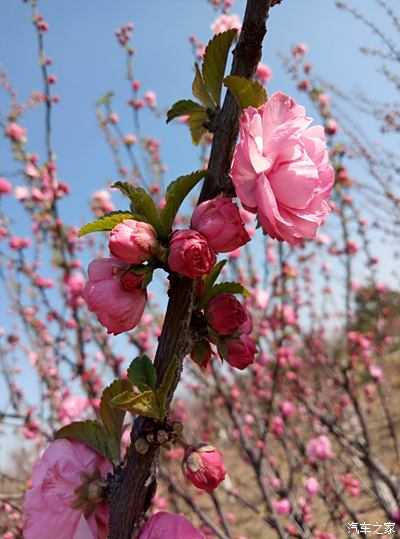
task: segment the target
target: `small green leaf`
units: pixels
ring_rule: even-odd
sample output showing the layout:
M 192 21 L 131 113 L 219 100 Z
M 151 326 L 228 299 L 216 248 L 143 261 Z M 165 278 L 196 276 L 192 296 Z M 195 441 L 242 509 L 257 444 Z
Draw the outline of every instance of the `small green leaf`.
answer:
M 86 224 L 80 229 L 78 233 L 78 237 L 81 237 L 89 233 L 100 231 L 108 231 L 112 230 L 115 226 L 121 222 L 126 219 L 133 219 L 137 218 L 130 212 L 126 211 L 114 211 L 108 213 L 94 221 L 90 223 Z
M 173 119 L 180 116 L 189 115 L 194 112 L 205 112 L 206 114 L 206 109 L 198 103 L 188 99 L 189 100 L 182 100 L 178 101 L 172 105 L 171 109 L 167 112 L 167 124 Z
M 112 398 L 125 391 L 131 390 L 132 386 L 128 379 L 117 379 L 110 385 L 104 389 L 101 400 L 100 409 L 100 414 L 106 430 L 108 433 L 109 446 L 114 461 L 118 462 L 120 459 L 120 444 L 122 433 L 122 428 L 125 415 L 124 411 L 112 407 L 110 403 Z
M 158 236 L 162 237 L 165 236 L 162 222 L 160 216 L 160 212 L 153 199 L 143 188 L 134 186 L 127 182 L 116 182 L 112 187 L 117 188 L 131 200 L 131 208 L 134 213 L 139 215 L 143 215 L 145 220 L 153 226 Z
M 137 387 L 141 391 L 154 390 L 156 385 L 157 372 L 154 365 L 148 357 L 144 355 L 140 357 L 136 357 L 131 363 L 128 369 L 128 377 L 132 384 Z
M 96 104 L 99 105 L 106 105 L 110 104 L 111 99 L 114 95 L 114 91 L 110 91 L 96 101 Z
M 229 49 L 237 33 L 237 29 L 232 29 L 214 36 L 214 37 L 208 44 L 205 51 L 202 70 L 202 74 L 205 85 L 209 93 L 212 97 L 216 105 L 220 105 L 221 92 Z
M 74 422 L 58 430 L 55 435 L 55 439 L 60 439 L 64 438 L 79 441 L 84 443 L 111 461 L 114 459 L 108 443 L 107 438 L 108 438 L 106 430 L 101 424 L 96 421 L 88 420 L 89 421 Z
M 172 359 L 164 375 L 162 382 L 156 391 L 157 400 L 158 400 L 160 408 L 162 409 L 164 414 L 163 417 L 167 416 L 166 405 L 169 391 L 175 379 L 177 368 L 177 363 L 175 359 Z
M 211 289 L 214 284 L 227 261 L 228 260 L 224 259 L 217 263 L 214 267 L 212 271 L 206 276 L 205 281 L 205 290 L 206 292 Z
M 197 145 L 201 142 L 202 136 L 208 131 L 205 127 L 206 122 L 208 122 L 208 114 L 204 111 L 196 111 L 189 114 L 188 124 L 191 133 L 192 141 L 193 145 Z
M 243 77 L 235 76 L 229 76 L 224 79 L 224 83 L 236 98 L 241 108 L 244 109 L 251 106 L 257 108 L 259 108 L 267 102 L 268 98 L 267 93 L 261 84 L 253 80 L 250 80 Z
M 165 416 L 165 410 L 160 406 L 159 401 L 154 391 L 150 390 L 138 394 L 128 391 L 120 394 L 112 399 L 111 404 L 116 407 L 134 414 L 156 419 L 163 419 Z
M 201 72 L 197 63 L 193 66 L 195 67 L 195 78 L 192 85 L 192 90 L 193 96 L 200 100 L 200 101 L 206 108 L 215 109 L 216 105 L 209 93 L 204 82 Z
M 165 227 L 169 232 L 171 228 L 176 215 L 183 201 L 191 190 L 193 189 L 200 180 L 206 176 L 207 172 L 206 170 L 200 170 L 187 175 L 181 176 L 169 184 L 166 193 L 166 202 L 165 206 L 161 212 L 161 218 Z
M 241 294 L 247 297 L 250 295 L 249 291 L 239 283 L 233 282 L 223 282 L 215 285 L 208 291 L 205 294 L 201 300 L 199 305 L 199 309 L 205 307 L 211 299 L 219 294 L 224 293 Z
M 222 359 L 225 359 L 227 356 L 228 350 L 226 342 L 222 339 L 218 339 L 217 342 L 217 348 L 219 355 Z

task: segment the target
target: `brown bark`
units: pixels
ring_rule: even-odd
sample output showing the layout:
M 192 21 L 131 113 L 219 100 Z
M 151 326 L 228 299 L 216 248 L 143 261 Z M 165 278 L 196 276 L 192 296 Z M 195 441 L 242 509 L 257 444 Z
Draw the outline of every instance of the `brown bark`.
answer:
M 148 421 L 140 417 L 135 420 L 131 437 L 132 441 L 125 468 L 116 475 L 110 487 L 110 530 L 109 539 L 130 539 L 138 533 L 142 524 L 143 517 L 149 506 L 156 487 L 156 468 L 160 449 L 151 447 L 144 456 L 136 451 L 134 442 L 141 434 Z M 169 396 L 170 402 L 180 377 L 183 361 L 190 348 L 191 337 L 189 328 L 196 288 L 196 282 L 176 275 L 171 275 L 168 306 L 155 360 L 159 383 L 172 360 L 178 361 L 179 366 L 177 375 Z M 210 199 L 221 193 L 232 193 L 233 189 L 229 175 L 232 158 L 239 131 L 239 123 L 240 109 L 233 95 L 228 91 L 216 123 L 208 169 L 209 173 L 204 183 L 200 196 L 199 201 Z M 244 17 L 242 31 L 233 55 L 231 74 L 251 78 L 261 57 L 262 42 L 266 32 L 266 22 L 269 10 L 276 0 L 248 0 Z

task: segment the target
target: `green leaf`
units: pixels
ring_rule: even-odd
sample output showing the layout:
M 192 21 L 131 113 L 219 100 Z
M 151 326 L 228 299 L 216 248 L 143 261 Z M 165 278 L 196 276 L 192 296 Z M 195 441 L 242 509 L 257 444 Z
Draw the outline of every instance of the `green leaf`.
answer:
M 189 116 L 188 123 L 192 138 L 192 142 L 195 146 L 199 144 L 203 135 L 208 131 L 204 126 L 207 121 L 208 123 L 208 114 L 204 111 L 198 111 L 192 112 Z
M 166 406 L 167 399 L 169 391 L 175 379 L 177 368 L 177 363 L 175 359 L 172 359 L 164 375 L 162 382 L 156 391 L 156 395 L 160 406 L 164 413 L 164 417 L 167 415 Z
M 80 229 L 78 233 L 78 237 L 81 237 L 89 233 L 100 231 L 108 231 L 112 230 L 115 226 L 121 222 L 126 219 L 132 219 L 136 218 L 131 212 L 125 211 L 114 211 L 108 213 L 94 221 L 90 223 L 86 224 Z
M 122 433 L 122 428 L 125 415 L 125 411 L 117 409 L 110 405 L 112 398 L 125 391 L 131 390 L 132 386 L 128 379 L 117 379 L 110 385 L 104 389 L 101 400 L 100 409 L 100 414 L 106 430 L 109 436 L 109 446 L 114 461 L 118 462 L 120 459 L 120 444 Z
M 112 399 L 111 404 L 116 407 L 134 414 L 156 419 L 163 419 L 165 416 L 165 410 L 160 406 L 159 401 L 154 391 L 150 390 L 138 394 L 128 391 L 120 394 Z
M 214 285 L 208 292 L 207 290 L 201 301 L 198 308 L 204 308 L 211 299 L 219 294 L 224 293 L 241 294 L 247 297 L 250 295 L 249 291 L 239 283 L 233 282 L 224 282 Z
M 214 284 L 227 261 L 228 260 L 224 259 L 217 263 L 214 267 L 212 271 L 206 276 L 205 281 L 205 288 L 206 292 L 211 289 Z
M 127 182 L 116 182 L 112 187 L 117 188 L 131 200 L 131 207 L 132 211 L 139 215 L 143 215 L 146 221 L 152 225 L 158 236 L 165 237 L 163 225 L 160 216 L 160 211 L 151 196 L 141 187 L 135 187 Z
M 255 81 L 247 79 L 243 77 L 235 76 L 229 76 L 224 79 L 224 83 L 236 98 L 241 108 L 244 109 L 251 106 L 258 108 L 265 104 L 268 99 L 267 93 L 261 84 Z
M 229 49 L 237 33 L 237 29 L 232 29 L 214 36 L 214 37 L 208 44 L 205 51 L 202 69 L 203 80 L 208 91 L 217 106 L 220 105 L 221 92 Z
M 194 112 L 205 112 L 206 114 L 206 109 L 198 103 L 189 99 L 187 100 L 182 100 L 178 101 L 172 105 L 171 109 L 167 113 L 167 124 L 173 119 L 185 115 L 189 115 Z
M 131 363 L 128 369 L 128 377 L 131 383 L 135 386 L 141 391 L 145 391 L 150 389 L 154 390 L 156 386 L 157 371 L 154 365 L 148 357 L 144 355 L 140 357 L 136 357 Z
M 98 421 L 87 420 L 89 421 L 74 422 L 58 430 L 55 435 L 55 439 L 60 439 L 64 438 L 79 441 L 84 443 L 111 461 L 114 459 L 108 443 L 106 430 Z
M 193 96 L 200 100 L 201 103 L 207 108 L 215 109 L 216 105 L 210 95 L 207 89 L 198 65 L 196 62 L 194 66 L 195 68 L 195 78 L 192 85 L 192 90 Z
M 200 180 L 206 176 L 207 172 L 206 170 L 200 170 L 187 175 L 181 176 L 169 184 L 166 193 L 166 202 L 165 206 L 161 212 L 161 218 L 165 227 L 169 233 L 176 215 L 183 201 L 189 193 L 197 184 Z

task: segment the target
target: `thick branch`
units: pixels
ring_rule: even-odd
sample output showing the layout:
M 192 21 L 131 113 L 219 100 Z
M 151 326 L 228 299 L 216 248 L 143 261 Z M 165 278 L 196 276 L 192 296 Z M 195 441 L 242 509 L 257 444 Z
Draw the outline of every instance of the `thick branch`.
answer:
M 156 467 L 160 450 L 151 447 L 144 456 L 136 451 L 134 441 L 141 436 L 146 425 L 146 419 L 139 417 L 135 421 L 131 437 L 132 441 L 126 466 L 122 473 L 122 481 L 111 485 L 110 502 L 110 539 L 130 539 L 138 533 L 142 524 L 143 517 L 149 506 L 156 487 Z M 170 402 L 180 377 L 183 361 L 190 348 L 190 333 L 189 329 L 197 283 L 186 278 L 172 275 L 170 281 L 169 302 L 155 360 L 159 381 L 161 380 L 171 361 L 176 361 L 179 366 L 175 382 L 168 397 Z M 199 201 L 210 199 L 223 192 L 229 193 L 233 191 L 229 173 L 233 154 L 238 135 L 240 110 L 235 98 L 228 91 L 218 119 L 213 141 L 208 169 L 209 174 L 203 186 Z M 262 42 L 266 32 L 266 23 L 268 12 L 274 0 L 248 0 L 240 38 L 234 52 L 231 74 L 252 78 L 261 56 Z

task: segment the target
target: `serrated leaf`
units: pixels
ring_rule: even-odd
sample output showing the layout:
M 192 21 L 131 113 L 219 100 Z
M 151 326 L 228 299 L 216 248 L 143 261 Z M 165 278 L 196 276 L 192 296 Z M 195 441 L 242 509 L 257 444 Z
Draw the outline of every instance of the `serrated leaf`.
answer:
M 188 115 L 194 112 L 199 112 L 201 111 L 206 112 L 206 110 L 203 106 L 196 102 L 189 99 L 187 100 L 182 100 L 175 102 L 167 113 L 167 124 L 173 119 L 184 115 Z
M 165 236 L 164 232 L 163 224 L 160 217 L 160 212 L 153 199 L 143 188 L 134 186 L 127 182 L 116 182 L 112 187 L 117 188 L 131 200 L 131 210 L 140 216 L 143 215 L 146 221 L 153 226 L 158 236 L 162 237 Z
M 104 427 L 98 421 L 86 420 L 88 421 L 74 422 L 58 430 L 55 435 L 55 439 L 60 439 L 64 438 L 72 440 L 76 440 L 84 443 L 111 461 L 114 459 L 107 440 L 107 433 Z
M 156 385 L 157 373 L 156 369 L 154 365 L 148 357 L 144 355 L 145 356 L 136 357 L 131 363 L 128 369 L 128 377 L 131 383 L 135 386 L 141 391 L 145 391 L 150 389 L 154 390 Z
M 132 386 L 128 379 L 117 379 L 112 384 L 105 388 L 102 394 L 100 408 L 100 414 L 106 430 L 109 435 L 109 445 L 113 460 L 117 462 L 120 460 L 120 444 L 122 433 L 122 428 L 125 415 L 125 411 L 117 409 L 110 405 L 112 398 L 125 391 L 131 390 Z
M 224 293 L 241 294 L 247 297 L 250 295 L 249 291 L 239 283 L 233 282 L 223 282 L 215 285 L 208 291 L 205 294 L 201 300 L 199 308 L 204 308 L 211 299 L 219 294 Z
M 209 93 L 205 84 L 201 73 L 199 67 L 196 62 L 194 66 L 195 68 L 195 77 L 192 86 L 192 90 L 193 96 L 200 100 L 200 101 L 206 108 L 215 109 L 216 105 Z
M 166 414 L 166 403 L 169 391 L 175 379 L 177 368 L 177 363 L 174 358 L 170 363 L 164 375 L 162 382 L 156 391 L 156 394 L 160 407 L 164 412 L 164 417 Z
M 189 114 L 188 123 L 192 139 L 193 145 L 197 145 L 201 142 L 202 136 L 208 131 L 204 126 L 208 119 L 208 114 L 204 111 L 196 111 Z
M 214 37 L 208 44 L 205 51 L 202 69 L 202 74 L 205 85 L 209 93 L 218 107 L 220 105 L 222 84 L 224 77 L 229 49 L 237 33 L 237 29 L 232 29 L 214 36 Z
M 229 76 L 224 79 L 224 83 L 236 98 L 241 108 L 244 109 L 251 106 L 257 108 L 259 108 L 267 102 L 268 96 L 263 86 L 256 81 L 247 79 L 245 77 L 233 76 Z
M 217 263 L 209 274 L 206 276 L 205 281 L 205 292 L 206 292 L 211 289 L 214 284 L 227 261 L 228 260 L 224 259 Z
M 108 231 L 112 230 L 115 226 L 121 222 L 126 219 L 133 219 L 136 217 L 131 212 L 125 211 L 114 211 L 108 213 L 94 221 L 83 226 L 81 228 L 78 233 L 78 237 L 81 237 L 89 233 L 100 231 Z
M 200 180 L 206 176 L 207 172 L 206 170 L 200 170 L 187 175 L 178 177 L 175 181 L 171 182 L 168 187 L 166 193 L 166 201 L 165 206 L 161 212 L 161 218 L 164 224 L 164 227 L 169 231 L 171 228 L 176 215 L 183 201 L 189 193 L 197 184 Z
M 116 407 L 134 414 L 155 419 L 163 419 L 165 416 L 165 410 L 160 406 L 159 401 L 154 391 L 151 390 L 136 394 L 130 391 L 125 392 L 113 398 L 111 404 Z

